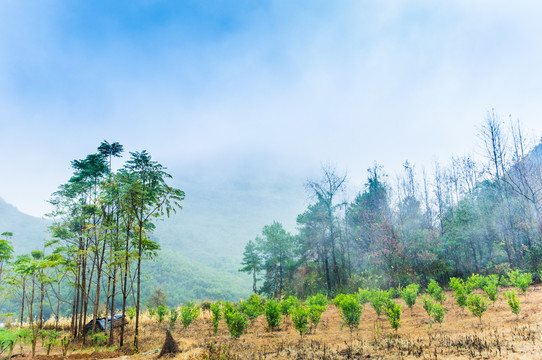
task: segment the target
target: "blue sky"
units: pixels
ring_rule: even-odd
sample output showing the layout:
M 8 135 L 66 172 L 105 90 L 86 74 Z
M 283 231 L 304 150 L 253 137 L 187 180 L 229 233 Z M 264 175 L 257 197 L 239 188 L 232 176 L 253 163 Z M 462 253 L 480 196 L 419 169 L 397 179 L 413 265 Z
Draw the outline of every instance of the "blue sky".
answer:
M 476 130 L 488 110 L 494 107 L 505 121 L 509 114 L 522 121 L 534 140 L 542 136 L 542 86 L 542 24 L 542 5 L 537 1 L 247 1 L 39 1 L 7 0 L 0 3 L 0 149 L 3 155 L 0 196 L 29 214 L 39 215 L 47 211 L 45 200 L 70 175 L 69 162 L 93 152 L 101 140 L 118 141 L 131 151 L 146 149 L 181 179 L 212 179 L 218 184 L 234 179 L 241 173 L 263 183 L 288 178 L 301 186 L 304 178 L 317 174 L 321 163 L 329 162 L 349 171 L 352 184 L 359 187 L 369 166 L 376 160 L 392 175 L 406 159 L 428 169 L 436 158 L 445 163 L 452 155 L 478 152 Z

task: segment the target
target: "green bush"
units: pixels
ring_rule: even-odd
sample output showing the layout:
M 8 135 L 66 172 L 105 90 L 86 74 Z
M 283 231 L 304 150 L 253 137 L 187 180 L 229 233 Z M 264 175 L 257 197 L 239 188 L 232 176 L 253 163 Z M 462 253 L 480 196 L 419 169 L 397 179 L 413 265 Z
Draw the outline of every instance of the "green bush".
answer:
M 136 311 L 135 307 L 128 307 L 126 310 L 126 314 L 131 321 L 136 315 Z M 150 316 L 152 317 L 151 313 Z
M 517 288 L 525 295 L 528 288 L 532 283 L 532 274 L 530 273 L 522 273 L 518 270 L 513 270 L 515 271 L 510 271 L 508 274 L 511 284 L 512 284 Z
M 198 318 L 201 312 L 199 307 L 195 304 L 191 302 L 187 302 L 186 306 L 181 306 L 180 317 L 181 315 L 181 322 L 183 326 L 185 329 L 189 326 L 190 326 L 192 322 Z
M 521 310 L 520 303 L 520 301 L 514 290 L 507 292 L 504 293 L 504 296 L 507 301 L 510 308 L 513 313 L 516 314 L 517 318 L 519 318 L 519 314 Z
M 435 322 L 442 324 L 445 314 L 445 310 L 442 304 L 434 299 L 430 296 L 425 295 L 422 297 L 423 307 L 431 319 L 429 326 L 430 330 L 432 326 Z
M 288 316 L 293 308 L 297 307 L 301 303 L 297 297 L 293 296 L 290 296 L 286 299 L 284 299 L 279 302 L 279 305 L 281 313 L 284 317 Z
M 45 342 L 46 351 L 46 355 L 49 355 L 52 348 L 60 344 L 60 332 L 59 332 L 55 330 L 48 330 L 43 333 L 44 338 Z
M 446 296 L 442 289 L 434 279 L 432 279 L 428 285 L 426 290 L 427 292 L 434 300 L 442 303 L 446 298 Z
M 252 320 L 256 318 L 264 313 L 264 306 L 263 299 L 257 294 L 253 294 L 245 301 L 241 301 L 239 304 L 239 310 L 248 316 L 248 318 Z
M 497 301 L 498 297 L 499 286 L 498 285 L 498 278 L 492 277 L 486 277 L 485 279 L 485 283 L 483 284 L 482 289 L 489 299 L 493 302 Z
M 390 301 L 391 301 L 389 292 L 379 289 L 373 289 L 371 292 L 370 298 L 369 300 L 371 305 L 375 311 L 378 317 L 380 317 L 385 312 L 386 304 Z
M 317 294 L 313 296 L 309 297 L 308 297 L 306 301 L 307 305 L 315 305 L 327 307 L 328 303 L 328 300 L 326 296 L 320 293 Z
M 216 335 L 218 331 L 219 322 L 222 317 L 222 304 L 221 300 L 211 304 L 210 308 L 212 316 L 212 321 L 214 333 Z
M 228 306 L 228 302 L 225 308 L 224 315 L 225 321 L 229 331 L 233 339 L 238 339 L 244 332 L 248 324 L 248 319 L 246 315 L 240 312 L 232 306 Z
M 101 346 L 105 345 L 108 339 L 108 337 L 105 333 L 101 332 L 95 332 L 90 334 L 90 339 L 95 348 L 95 352 L 98 352 L 100 346 Z
M 397 332 L 401 322 L 400 320 L 401 316 L 401 311 L 402 309 L 400 304 L 398 304 L 394 301 L 391 301 L 387 303 L 386 310 L 385 310 L 387 318 L 392 328 Z
M 265 315 L 269 329 L 273 330 L 279 328 L 281 324 L 281 315 L 280 308 L 278 303 L 275 299 L 271 299 L 266 302 L 265 307 Z
M 8 351 L 7 359 L 11 359 L 11 356 L 13 352 L 13 350 L 18 340 L 18 337 L 16 332 L 11 330 L 12 329 L 1 329 L 0 327 L 0 349 L 7 349 Z
M 410 309 L 412 315 L 412 308 L 415 304 L 417 299 L 419 289 L 419 285 L 417 284 L 411 284 L 406 287 L 402 289 L 400 294 L 402 298 Z
M 342 320 L 342 326 L 348 326 L 351 332 L 359 326 L 361 314 L 363 310 L 363 306 L 359 303 L 356 296 L 348 294 L 341 298 L 337 305 L 338 307 L 339 314 Z
M 155 312 L 157 317 L 158 317 L 158 322 L 161 324 L 165 318 L 168 314 L 169 313 L 169 309 L 165 306 L 163 305 L 161 305 L 157 307 Z
M 361 304 L 365 304 L 370 302 L 371 295 L 372 293 L 370 289 L 368 288 L 363 288 L 365 289 L 359 288 L 357 295 L 358 300 Z
M 467 302 L 467 306 L 474 316 L 478 317 L 481 323 L 481 319 L 484 312 L 488 309 L 488 305 L 486 299 L 482 296 L 478 294 L 472 294 L 468 296 Z
M 299 332 L 301 336 L 307 332 L 308 328 L 307 326 L 309 322 L 309 312 L 307 308 L 302 305 L 299 305 L 292 309 L 290 313 L 294 326 Z
M 177 308 L 173 307 L 170 309 L 169 310 L 169 324 L 171 328 L 174 328 L 179 315 Z
M 468 291 L 466 286 L 463 280 L 458 278 L 451 278 L 450 283 L 450 288 L 452 288 L 457 305 L 464 310 L 467 306 L 467 299 Z

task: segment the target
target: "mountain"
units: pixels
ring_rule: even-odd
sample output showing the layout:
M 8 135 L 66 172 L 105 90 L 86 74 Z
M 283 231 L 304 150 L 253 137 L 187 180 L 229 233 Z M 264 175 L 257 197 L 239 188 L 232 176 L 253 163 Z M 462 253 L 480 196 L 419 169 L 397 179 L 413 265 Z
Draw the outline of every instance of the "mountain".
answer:
M 47 220 L 38 218 L 22 213 L 14 206 L 5 202 L 1 197 L 0 200 L 0 233 L 7 232 L 12 232 L 13 236 L 10 240 L 12 241 L 16 255 L 26 252 L 30 249 L 36 249 L 41 247 L 48 235 L 47 231 L 47 227 L 49 223 Z
M 228 181 L 190 181 L 186 178 L 179 187 L 186 193 L 186 198 L 183 202 L 183 208 L 169 218 L 156 222 L 156 229 L 151 237 L 161 245 L 161 250 L 157 259 L 144 264 L 144 277 L 142 281 L 143 295 L 144 299 L 153 291 L 159 288 L 168 294 L 168 304 L 175 305 L 193 300 L 212 300 L 219 299 L 236 301 L 249 295 L 252 287 L 251 276 L 239 272 L 244 247 L 246 243 L 260 233 L 263 226 L 276 220 L 282 222 L 289 231 L 295 230 L 295 216 L 303 210 L 305 199 L 301 181 L 260 181 L 252 178 L 246 180 Z M 21 213 L 15 207 L 0 200 L 0 231 L 10 231 L 14 233 L 13 242 L 17 253 L 27 252 L 40 247 L 47 236 L 47 221 Z

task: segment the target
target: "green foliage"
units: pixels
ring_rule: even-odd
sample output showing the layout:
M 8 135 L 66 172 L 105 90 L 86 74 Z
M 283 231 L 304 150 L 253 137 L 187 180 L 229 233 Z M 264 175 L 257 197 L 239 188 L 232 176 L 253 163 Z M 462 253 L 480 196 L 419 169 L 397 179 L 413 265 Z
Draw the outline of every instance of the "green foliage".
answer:
M 410 309 L 412 314 L 412 309 L 413 305 L 415 305 L 418 294 L 419 289 L 419 285 L 417 284 L 411 284 L 401 290 L 400 294 L 402 298 Z
M 18 340 L 18 337 L 16 332 L 10 329 L 0 329 L 0 349 L 4 349 L 7 348 L 8 350 L 8 354 L 7 358 L 11 358 L 11 355 L 16 344 Z
M 199 307 L 195 304 L 191 302 L 187 302 L 186 306 L 181 306 L 180 317 L 181 315 L 181 322 L 183 326 L 185 329 L 195 320 L 199 317 L 200 313 L 201 312 Z
M 155 313 L 158 319 L 160 325 L 168 314 L 169 313 L 169 309 L 164 305 L 161 305 L 156 308 Z
M 508 292 L 504 292 L 504 296 L 507 301 L 510 308 L 513 313 L 518 317 L 521 310 L 520 302 L 519 298 L 516 294 L 515 290 L 512 290 Z
M 433 322 L 438 322 L 440 325 L 443 322 L 445 314 L 445 310 L 442 304 L 438 302 L 434 302 L 432 306 L 431 315 Z
M 485 280 L 483 286 L 482 284 L 482 289 L 489 299 L 493 302 L 497 301 L 498 297 L 499 286 L 498 285 L 499 282 L 498 277 L 492 276 L 487 276 L 489 277 L 485 277 Z
M 307 298 L 306 302 L 308 306 L 313 305 L 327 307 L 328 303 L 328 300 L 326 296 L 321 293 L 319 293 L 315 295 L 308 298 Z
M 466 287 L 469 292 L 469 294 L 475 289 L 482 289 L 482 288 L 484 284 L 484 278 L 479 274 L 471 274 L 471 275 L 467 280 L 465 284 Z
M 446 296 L 442 289 L 434 279 L 432 279 L 428 285 L 426 290 L 427 292 L 435 301 L 442 302 L 446 299 Z
M 435 300 L 430 296 L 425 295 L 422 297 L 423 307 L 429 316 L 430 316 L 431 320 L 429 327 L 430 330 L 432 326 L 437 321 L 440 325 L 444 321 L 445 310 L 442 304 Z
M 359 326 L 361 314 L 363 310 L 363 306 L 359 303 L 357 297 L 349 294 L 342 297 L 339 300 L 336 304 L 338 307 L 339 314 L 342 320 L 342 325 L 350 328 L 351 332 Z
M 48 355 L 49 355 L 52 348 L 60 344 L 60 332 L 59 332 L 55 330 L 47 330 L 49 331 L 44 331 L 42 335 L 45 341 L 46 353 Z
M 389 301 L 386 306 L 385 312 L 388 320 L 392 328 L 396 331 L 397 331 L 400 325 L 401 321 L 400 322 L 402 306 L 394 301 Z
M 488 305 L 486 299 L 482 296 L 478 294 L 470 294 L 468 297 L 467 301 L 467 305 L 472 314 L 480 319 L 480 323 L 481 322 L 481 318 L 484 312 L 488 309 Z
M 99 347 L 105 345 L 108 339 L 108 335 L 102 332 L 93 332 L 95 333 L 90 333 L 90 339 L 92 343 L 95 348 L 95 352 L 98 352 Z
M 136 311 L 135 307 L 128 307 L 126 310 L 126 314 L 129 318 L 131 321 L 136 315 Z M 152 318 L 152 314 L 149 315 L 151 315 Z M 150 313 L 150 311 L 148 312 Z
M 525 295 L 528 288 L 532 283 L 532 274 L 530 273 L 523 273 L 518 270 L 513 270 L 515 271 L 510 271 L 508 274 L 510 281 L 514 286 L 520 290 L 521 290 L 521 293 Z
M 294 296 L 290 296 L 286 299 L 284 299 L 280 301 L 279 305 L 281 313 L 285 316 L 289 315 L 292 309 L 300 305 L 301 303 L 299 299 Z
M 371 305 L 375 311 L 378 317 L 379 317 L 383 314 L 384 314 L 386 306 L 389 301 L 391 301 L 389 292 L 379 289 L 373 289 L 371 292 L 370 298 L 369 300 Z
M 224 316 L 226 324 L 231 335 L 233 339 L 239 338 L 244 332 L 248 324 L 248 320 L 247 315 L 241 313 L 230 304 L 232 303 L 227 302 L 224 309 Z
M 271 299 L 266 302 L 265 307 L 265 315 L 269 329 L 273 330 L 278 328 L 280 326 L 281 322 L 281 314 L 279 304 L 275 299 Z
M 299 332 L 301 336 L 308 331 L 309 315 L 309 310 L 301 304 L 292 309 L 290 313 L 294 326 Z
M 223 313 L 222 308 L 222 304 L 221 300 L 211 304 L 210 308 L 212 316 L 212 321 L 214 333 L 216 335 L 218 331 L 219 322 L 222 317 Z
M 467 301 L 468 289 L 465 283 L 462 279 L 458 278 L 451 278 L 450 283 L 450 288 L 452 288 L 457 305 L 463 309 L 465 309 L 467 305 Z
M 172 328 L 174 328 L 179 315 L 179 312 L 176 307 L 173 307 L 169 309 L 169 326 Z
M 251 320 L 256 318 L 264 313 L 264 306 L 263 299 L 257 294 L 253 294 L 245 301 L 241 301 L 239 304 L 239 310 L 248 316 Z
M 361 304 L 365 304 L 370 302 L 371 295 L 372 293 L 370 289 L 368 288 L 359 288 L 357 295 L 358 300 Z

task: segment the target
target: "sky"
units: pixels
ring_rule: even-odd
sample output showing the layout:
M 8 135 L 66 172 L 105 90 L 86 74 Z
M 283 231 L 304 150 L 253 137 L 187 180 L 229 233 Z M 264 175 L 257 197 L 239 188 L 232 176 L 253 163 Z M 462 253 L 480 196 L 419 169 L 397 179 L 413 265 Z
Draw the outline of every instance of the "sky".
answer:
M 480 152 L 478 128 L 493 107 L 505 123 L 509 116 L 520 120 L 532 139 L 542 136 L 542 21 L 542 2 L 531 0 L 516 2 L 495 0 L 419 1 L 346 1 L 251 1 L 187 1 L 135 0 L 54 1 L 2 0 L 0 8 L 0 197 L 28 214 L 40 216 L 49 211 L 45 200 L 71 176 L 70 161 L 94 152 L 102 140 L 121 142 L 128 151 L 146 150 L 172 173 L 180 188 L 185 184 L 202 193 L 207 186 L 216 189 L 244 178 L 249 185 L 280 186 L 280 182 L 302 186 L 305 179 L 317 176 L 322 164 L 331 164 L 348 173 L 351 184 L 360 187 L 367 168 L 377 161 L 391 174 L 398 172 L 406 159 L 421 168 L 430 168 L 436 159 L 445 163 L 451 156 Z

